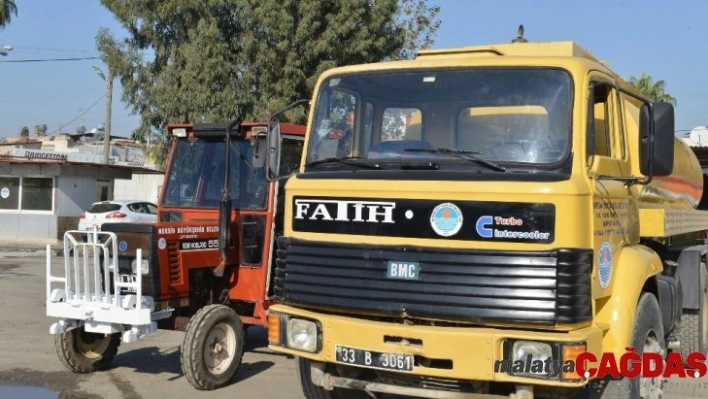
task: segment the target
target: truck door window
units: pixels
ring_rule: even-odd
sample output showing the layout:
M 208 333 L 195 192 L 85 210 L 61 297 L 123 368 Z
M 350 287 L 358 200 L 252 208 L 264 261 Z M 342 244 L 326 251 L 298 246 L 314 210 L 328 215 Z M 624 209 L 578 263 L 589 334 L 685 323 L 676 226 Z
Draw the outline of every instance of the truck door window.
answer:
M 609 96 L 610 91 L 609 86 L 598 84 L 594 84 L 592 90 L 591 103 L 589 108 L 588 125 L 588 134 L 590 138 L 588 142 L 590 147 L 588 153 L 589 155 L 612 156 L 611 145 L 611 140 Z
M 280 176 L 286 176 L 299 169 L 302 152 L 303 141 L 299 139 L 293 139 L 283 138 L 282 144 L 280 170 Z

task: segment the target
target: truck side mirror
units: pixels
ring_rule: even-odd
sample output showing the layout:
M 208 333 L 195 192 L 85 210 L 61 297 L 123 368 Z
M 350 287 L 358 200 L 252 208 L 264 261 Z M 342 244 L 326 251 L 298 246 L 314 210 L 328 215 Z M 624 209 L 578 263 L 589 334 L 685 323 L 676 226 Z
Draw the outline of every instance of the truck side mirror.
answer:
M 269 124 L 267 142 L 267 163 L 268 167 L 267 176 L 271 179 L 277 179 L 279 175 L 281 144 L 280 123 L 276 122 Z
M 673 172 L 674 154 L 674 109 L 672 104 L 664 102 L 656 102 L 654 103 L 646 103 L 642 106 L 640 111 L 639 132 L 639 153 L 640 171 L 643 175 L 650 176 L 668 176 Z

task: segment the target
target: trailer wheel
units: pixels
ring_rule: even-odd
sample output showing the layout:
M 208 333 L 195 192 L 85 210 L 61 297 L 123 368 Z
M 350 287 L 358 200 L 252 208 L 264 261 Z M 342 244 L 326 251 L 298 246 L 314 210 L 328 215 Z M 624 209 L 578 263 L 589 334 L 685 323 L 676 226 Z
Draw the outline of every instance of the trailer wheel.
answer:
M 373 393 L 365 391 L 348 389 L 335 388 L 331 391 L 327 390 L 320 386 L 315 385 L 312 381 L 310 373 L 311 363 L 309 360 L 299 357 L 296 365 L 300 380 L 303 393 L 306 399 L 376 399 L 380 397 L 377 393 Z
M 695 352 L 705 353 L 708 348 L 708 287 L 706 265 L 701 262 L 700 269 L 701 296 L 698 310 L 688 309 L 684 310 L 681 316 L 679 331 L 680 350 L 683 360 L 687 359 L 688 354 Z
M 244 330 L 238 314 L 232 309 L 224 305 L 216 305 L 203 306 L 190 320 L 181 350 L 181 365 L 183 373 L 191 385 L 200 390 L 211 390 L 223 387 L 230 382 L 240 365 L 244 349 Z
M 111 363 L 115 356 L 121 342 L 120 337 L 120 333 L 108 334 L 103 334 L 86 332 L 83 326 L 60 334 L 55 335 L 55 348 L 60 361 L 70 370 L 76 373 L 81 373 L 85 374 L 105 369 Z
M 656 297 L 650 293 L 644 293 L 641 297 L 638 304 L 635 318 L 631 344 L 639 355 L 650 352 L 659 353 L 665 353 L 665 346 L 663 326 L 661 318 L 661 311 Z M 647 378 L 639 377 L 630 379 L 624 378 L 617 380 L 595 380 L 588 384 L 587 390 L 576 398 L 604 399 L 619 398 L 661 399 L 662 395 L 663 375 L 655 378 Z

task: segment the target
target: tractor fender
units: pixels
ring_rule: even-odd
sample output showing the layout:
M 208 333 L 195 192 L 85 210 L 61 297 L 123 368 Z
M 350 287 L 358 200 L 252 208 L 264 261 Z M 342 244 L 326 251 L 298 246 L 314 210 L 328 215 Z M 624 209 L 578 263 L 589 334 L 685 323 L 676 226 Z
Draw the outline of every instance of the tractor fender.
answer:
M 631 342 L 637 305 L 645 286 L 659 299 L 657 293 L 652 291 L 656 288 L 654 276 L 662 272 L 663 266 L 662 262 L 658 254 L 648 247 L 641 245 L 628 245 L 621 249 L 614 268 L 609 297 L 605 297 L 595 301 L 596 311 L 596 324 L 607 329 L 603 338 L 602 347 L 603 352 L 614 352 L 618 358 L 624 353 L 626 347 L 631 346 Z M 599 284 L 594 286 L 599 290 Z M 651 284 L 646 284 L 649 280 Z

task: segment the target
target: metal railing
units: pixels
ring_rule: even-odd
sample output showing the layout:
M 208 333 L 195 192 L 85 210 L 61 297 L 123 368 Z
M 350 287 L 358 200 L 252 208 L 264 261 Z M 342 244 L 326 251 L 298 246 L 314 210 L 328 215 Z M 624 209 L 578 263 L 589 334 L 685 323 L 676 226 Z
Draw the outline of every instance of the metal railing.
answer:
M 127 309 L 134 308 L 140 310 L 143 305 L 142 288 L 142 273 L 130 270 L 128 280 L 122 277 L 118 269 L 118 244 L 116 234 L 112 232 L 70 230 L 65 233 L 63 242 L 64 256 L 64 277 L 52 275 L 51 264 L 50 246 L 47 247 L 47 299 L 52 296 L 52 283 L 62 284 L 64 289 L 64 299 L 68 304 L 77 305 L 99 305 L 103 308 L 120 307 Z M 121 295 L 121 289 L 128 289 L 134 296 L 136 302 L 124 303 L 125 296 Z M 142 249 L 136 249 L 136 264 L 141 266 L 142 258 Z M 73 253 L 73 257 L 68 255 Z

